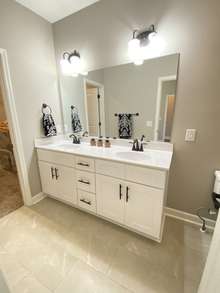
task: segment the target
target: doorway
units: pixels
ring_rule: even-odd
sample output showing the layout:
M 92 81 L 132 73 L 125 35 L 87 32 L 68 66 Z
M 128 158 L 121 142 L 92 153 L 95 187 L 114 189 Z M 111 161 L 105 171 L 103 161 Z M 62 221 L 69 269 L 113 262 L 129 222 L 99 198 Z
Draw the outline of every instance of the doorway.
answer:
M 104 86 L 94 81 L 89 80 L 85 79 L 85 85 L 84 83 L 85 93 L 85 107 L 87 128 L 90 136 L 100 137 L 105 136 L 105 120 L 104 99 Z
M 0 192 L 0 218 L 19 208 L 24 204 L 18 178 L 16 165 L 11 137 L 6 113 L 4 104 L 3 91 L 0 85 L 0 187 L 1 185 Z
M 24 151 L 19 124 L 18 117 L 16 109 L 15 98 L 12 84 L 7 52 L 5 49 L 0 49 L 0 82 L 1 94 L 3 117 L 3 121 L 1 130 L 8 133 L 8 140 L 10 148 L 8 155 L 8 163 L 14 175 L 14 190 L 19 190 L 19 193 L 22 197 L 18 200 L 28 206 L 33 204 L 33 198 L 32 198 L 29 184 L 27 168 L 24 153 Z M 14 208 L 8 208 L 8 212 L 12 211 Z M 3 206 L 2 202 L 4 202 L 2 198 L 0 205 Z M 1 167 L 2 173 L 5 168 Z M 16 204 L 15 208 L 21 204 Z M 1 190 L 3 185 L 1 182 Z M 5 183 L 3 176 L 3 183 Z M 5 156 L 7 152 L 4 152 Z M 4 214 L 8 213 L 4 211 Z

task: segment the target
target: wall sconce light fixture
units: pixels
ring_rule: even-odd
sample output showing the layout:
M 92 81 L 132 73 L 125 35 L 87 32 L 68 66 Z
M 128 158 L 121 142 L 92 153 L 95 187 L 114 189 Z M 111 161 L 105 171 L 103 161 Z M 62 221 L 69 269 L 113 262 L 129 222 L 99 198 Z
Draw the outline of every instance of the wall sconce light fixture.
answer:
M 154 55 L 158 55 L 162 48 L 163 48 L 163 44 L 161 40 L 161 39 L 158 38 L 157 33 L 155 29 L 155 26 L 152 24 L 147 30 L 139 32 L 140 31 L 136 30 L 133 33 L 133 38 L 129 41 L 128 46 L 128 51 L 130 59 L 132 60 L 135 65 L 142 65 L 144 61 L 147 57 L 153 57 Z
M 62 73 L 67 76 L 71 76 L 76 77 L 80 74 L 82 75 L 86 75 L 89 73 L 85 71 L 83 62 L 80 56 L 79 51 L 78 53 L 75 49 L 73 53 L 65 52 L 64 51 L 63 56 L 60 63 L 61 63 L 61 65 Z

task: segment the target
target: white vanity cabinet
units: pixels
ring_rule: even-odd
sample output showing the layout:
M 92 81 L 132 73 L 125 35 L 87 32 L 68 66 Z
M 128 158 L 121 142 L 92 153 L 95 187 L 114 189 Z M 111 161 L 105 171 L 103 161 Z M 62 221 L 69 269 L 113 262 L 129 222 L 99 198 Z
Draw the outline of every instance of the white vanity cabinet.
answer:
M 134 230 L 154 237 L 159 238 L 163 214 L 163 204 L 164 194 L 163 190 L 142 185 L 102 175 L 96 175 L 96 182 L 97 214 L 111 220 L 128 227 Z
M 163 190 L 150 187 L 138 184 L 126 182 L 124 201 L 125 201 L 125 205 L 124 224 L 129 227 L 139 232 L 159 238 L 162 220 L 163 212 Z
M 79 156 L 74 154 L 38 149 L 38 157 L 41 180 L 43 192 L 50 196 L 70 204 L 120 225 L 157 241 L 161 240 L 164 218 L 164 207 L 166 200 L 166 185 L 168 173 L 166 170 L 156 169 L 123 162 L 94 158 L 87 156 Z
M 124 188 L 123 181 L 119 179 L 116 179 L 111 177 L 100 175 L 96 175 L 96 187 L 97 209 L 97 214 L 106 218 L 112 220 L 121 224 L 124 224 L 124 193 L 122 189 Z
M 44 193 L 74 204 L 78 203 L 77 202 L 76 178 L 76 171 L 72 168 L 59 165 L 56 164 L 39 161 L 39 166 L 41 179 L 42 189 Z

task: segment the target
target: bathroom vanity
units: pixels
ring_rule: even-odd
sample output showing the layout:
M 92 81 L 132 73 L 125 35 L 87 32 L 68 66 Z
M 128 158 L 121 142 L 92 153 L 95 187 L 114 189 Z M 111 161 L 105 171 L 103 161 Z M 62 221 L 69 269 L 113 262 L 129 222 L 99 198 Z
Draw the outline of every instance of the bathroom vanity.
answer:
M 172 144 L 160 142 L 149 143 L 144 152 L 132 152 L 129 142 L 122 144 L 115 142 L 111 148 L 107 148 L 90 146 L 88 142 L 83 142 L 79 145 L 73 145 L 69 140 L 61 140 L 52 142 L 48 139 L 40 139 L 35 142 L 37 150 L 42 187 L 43 192 L 47 195 L 56 199 L 105 219 L 119 225 L 157 241 L 161 241 L 164 221 L 164 207 L 166 203 L 166 194 L 170 164 L 172 158 L 173 148 Z

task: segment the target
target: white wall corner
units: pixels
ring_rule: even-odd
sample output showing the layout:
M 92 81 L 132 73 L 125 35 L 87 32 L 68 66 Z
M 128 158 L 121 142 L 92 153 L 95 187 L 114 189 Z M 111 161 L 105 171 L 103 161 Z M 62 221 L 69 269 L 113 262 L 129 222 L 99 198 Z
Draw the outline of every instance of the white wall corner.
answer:
M 164 211 L 166 216 L 174 218 L 185 222 L 188 223 L 195 224 L 193 225 L 201 226 L 202 224 L 201 220 L 199 219 L 197 215 L 188 213 L 178 210 L 167 207 L 165 207 Z M 214 230 L 216 222 L 216 221 L 206 218 L 205 217 L 206 222 L 207 229 Z
M 42 192 L 39 193 L 34 196 L 33 195 L 32 202 L 33 205 L 36 204 L 45 198 L 47 196 Z

